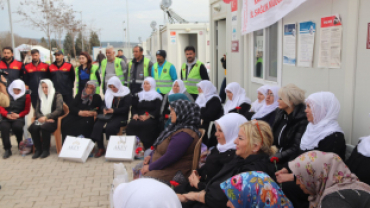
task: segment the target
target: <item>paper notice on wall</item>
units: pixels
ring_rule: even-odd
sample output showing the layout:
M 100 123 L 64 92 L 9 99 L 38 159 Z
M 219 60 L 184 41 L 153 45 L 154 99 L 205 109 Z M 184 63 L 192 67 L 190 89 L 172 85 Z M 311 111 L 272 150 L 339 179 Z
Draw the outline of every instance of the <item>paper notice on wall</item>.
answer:
M 172 36 L 170 37 L 170 41 L 172 44 L 176 44 L 177 40 L 176 42 L 176 36 Z
M 284 25 L 284 34 L 283 53 L 283 64 L 287 65 L 291 65 L 295 66 L 296 64 L 296 24 L 288 24 Z
M 343 29 L 339 15 L 335 15 L 333 16 L 325 17 L 321 19 L 321 29 L 320 42 L 319 59 L 318 68 L 340 68 L 341 62 L 341 49 L 342 33 Z
M 233 0 L 232 2 L 231 0 L 231 12 L 232 16 L 231 20 L 232 36 L 232 41 L 238 40 L 237 32 L 238 18 L 238 2 L 237 0 Z
M 307 21 L 309 22 L 305 22 L 299 23 L 300 28 L 299 28 L 298 49 L 298 66 L 303 67 L 312 67 L 313 61 L 314 44 L 315 38 L 316 28 L 316 24 L 311 21 Z

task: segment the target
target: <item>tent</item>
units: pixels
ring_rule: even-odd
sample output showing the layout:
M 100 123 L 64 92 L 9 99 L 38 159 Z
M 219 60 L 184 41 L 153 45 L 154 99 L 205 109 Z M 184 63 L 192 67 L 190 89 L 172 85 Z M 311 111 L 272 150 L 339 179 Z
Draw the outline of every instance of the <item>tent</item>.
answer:
M 14 58 L 19 61 L 23 61 L 22 59 L 21 52 L 27 52 L 33 49 L 35 49 L 39 50 L 40 54 L 40 57 L 41 61 L 46 63 L 50 64 L 50 50 L 47 49 L 39 45 L 33 45 L 23 44 L 14 49 Z M 52 60 L 55 60 L 54 56 L 52 54 Z

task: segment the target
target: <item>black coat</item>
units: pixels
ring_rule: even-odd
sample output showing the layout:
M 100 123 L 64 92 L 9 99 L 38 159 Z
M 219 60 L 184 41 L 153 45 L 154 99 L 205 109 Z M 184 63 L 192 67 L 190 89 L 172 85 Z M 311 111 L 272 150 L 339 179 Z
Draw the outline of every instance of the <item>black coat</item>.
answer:
M 132 95 L 130 94 L 127 95 L 123 97 L 114 97 L 112 104 L 112 109 L 114 110 L 112 119 L 113 118 L 120 117 L 121 119 L 121 121 L 126 121 L 128 120 L 129 112 L 132 102 Z M 103 109 L 107 108 L 105 104 L 105 102 L 103 102 L 102 109 Z
M 272 129 L 274 137 L 274 143 L 279 149 L 278 153 L 276 153 L 275 157 L 278 157 L 280 162 L 287 162 L 294 159 L 298 156 L 300 147 L 301 139 L 306 129 L 308 122 L 305 111 L 305 104 L 300 104 L 295 106 L 294 110 L 289 116 L 284 110 L 278 109 L 276 111 L 275 121 Z
M 201 108 L 201 118 L 203 121 L 201 128 L 205 129 L 205 134 L 203 138 L 203 143 L 207 145 L 209 147 L 215 146 L 217 144 L 217 140 L 214 136 L 214 132 L 215 128 L 213 126 L 212 131 L 212 133 L 211 138 L 208 138 L 208 131 L 210 123 L 211 122 L 216 120 L 222 117 L 223 115 L 223 108 L 220 100 L 218 97 L 214 97 L 207 102 L 205 107 Z
M 251 107 L 251 105 L 247 103 L 243 103 L 239 106 L 238 107 L 242 108 L 240 109 L 239 110 L 235 108 L 229 111 L 228 113 L 238 113 L 246 117 L 246 115 L 249 111 Z
M 259 120 L 267 122 L 270 126 L 272 128 L 274 124 L 275 121 L 276 111 L 277 110 L 273 111 L 261 118 L 256 119 Z M 256 112 L 246 112 L 244 115 L 248 120 L 252 120 L 252 118 L 255 113 Z
M 370 164 L 370 157 L 367 157 L 358 152 L 358 150 L 357 145 L 356 147 L 353 151 L 350 157 L 346 162 L 347 165 L 353 174 L 354 173 L 360 180 L 361 181 L 370 185 L 370 172 L 369 174 L 370 169 L 368 165 Z

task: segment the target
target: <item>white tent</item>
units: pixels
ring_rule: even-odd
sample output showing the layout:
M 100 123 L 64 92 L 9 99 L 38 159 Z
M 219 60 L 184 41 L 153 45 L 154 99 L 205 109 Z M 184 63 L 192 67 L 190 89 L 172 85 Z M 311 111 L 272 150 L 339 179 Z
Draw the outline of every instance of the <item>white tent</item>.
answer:
M 33 49 L 35 49 L 39 50 L 40 54 L 40 57 L 41 61 L 49 64 L 51 63 L 50 60 L 50 50 L 47 49 L 39 45 L 33 45 L 23 44 L 14 49 L 14 58 L 19 61 L 22 61 L 21 52 L 27 52 Z M 55 60 L 53 54 L 52 56 L 52 60 Z

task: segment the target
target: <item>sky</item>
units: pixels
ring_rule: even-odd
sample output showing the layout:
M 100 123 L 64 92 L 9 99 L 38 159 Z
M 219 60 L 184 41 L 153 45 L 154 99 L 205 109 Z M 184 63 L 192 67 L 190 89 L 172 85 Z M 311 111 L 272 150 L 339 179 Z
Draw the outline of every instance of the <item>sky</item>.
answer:
M 74 11 L 82 11 L 83 23 L 96 29 L 101 29 L 101 41 L 123 41 L 124 37 L 123 29 L 128 24 L 123 25 L 123 21 L 127 22 L 126 0 L 63 0 L 73 6 Z M 129 30 L 131 42 L 137 42 L 140 36 L 144 42 L 150 35 L 152 30 L 150 24 L 153 20 L 157 22 L 157 27 L 164 23 L 163 12 L 159 7 L 161 0 L 127 0 L 129 9 Z M 171 8 L 184 19 L 191 22 L 209 22 L 209 0 L 172 0 L 172 4 Z M 19 8 L 21 0 L 10 0 L 11 4 L 13 24 L 13 32 L 21 36 L 28 38 L 38 38 L 45 37 L 45 33 L 31 27 L 27 27 L 27 22 L 20 22 L 20 16 L 14 12 Z M 10 31 L 10 29 L 7 3 L 4 3 L 4 10 L 0 10 L 0 32 Z M 81 15 L 77 13 L 76 15 L 79 19 Z M 38 1 L 36 0 L 26 0 L 29 1 Z

